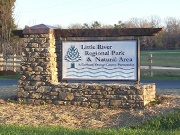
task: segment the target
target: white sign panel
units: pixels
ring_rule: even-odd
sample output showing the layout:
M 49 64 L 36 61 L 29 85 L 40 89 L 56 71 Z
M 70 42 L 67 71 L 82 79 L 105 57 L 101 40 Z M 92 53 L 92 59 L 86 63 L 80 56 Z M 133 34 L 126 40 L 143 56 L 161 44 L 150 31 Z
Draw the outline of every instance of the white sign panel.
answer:
M 62 65 L 63 69 L 62 75 L 62 79 L 66 79 L 66 80 L 70 79 L 83 80 L 137 80 L 138 64 L 138 50 L 137 52 L 138 45 L 137 40 L 123 40 L 121 41 L 64 41 L 62 44 Z

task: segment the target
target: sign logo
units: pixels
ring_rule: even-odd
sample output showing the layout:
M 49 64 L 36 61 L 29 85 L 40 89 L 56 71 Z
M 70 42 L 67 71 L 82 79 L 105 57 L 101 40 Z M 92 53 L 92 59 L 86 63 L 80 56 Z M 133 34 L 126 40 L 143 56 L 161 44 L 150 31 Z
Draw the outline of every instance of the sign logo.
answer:
M 69 62 L 73 62 L 71 63 L 71 68 L 75 68 L 75 63 L 74 62 L 79 62 L 77 61 L 81 60 L 81 56 L 80 55 L 77 48 L 75 46 L 71 45 L 66 54 L 65 59 L 66 60 Z

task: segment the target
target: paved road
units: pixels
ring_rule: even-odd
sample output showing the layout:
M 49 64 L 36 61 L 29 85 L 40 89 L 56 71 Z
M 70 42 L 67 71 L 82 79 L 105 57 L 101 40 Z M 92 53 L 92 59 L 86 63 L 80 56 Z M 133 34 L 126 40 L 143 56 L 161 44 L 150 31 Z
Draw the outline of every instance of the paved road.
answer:
M 171 89 L 180 89 L 180 80 L 158 80 L 154 81 L 155 80 L 151 81 L 141 81 L 141 83 L 155 83 L 157 87 L 157 88 L 161 88 L 166 89 L 164 88 Z M 0 86 L 8 86 L 17 85 L 18 83 L 18 81 L 16 80 L 0 80 Z
M 18 81 L 16 80 L 0 80 L 0 86 L 8 86 L 17 85 L 18 83 Z
M 157 88 L 168 89 L 180 89 L 180 80 L 158 80 L 154 81 L 141 81 L 141 83 L 155 83 Z

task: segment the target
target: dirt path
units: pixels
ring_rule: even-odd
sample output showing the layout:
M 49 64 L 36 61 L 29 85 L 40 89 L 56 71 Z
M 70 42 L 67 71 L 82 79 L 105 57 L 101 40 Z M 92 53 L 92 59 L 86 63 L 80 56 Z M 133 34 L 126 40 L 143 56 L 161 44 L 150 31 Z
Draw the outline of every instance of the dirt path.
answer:
M 16 96 L 17 86 L 10 87 L 0 87 L 0 124 L 9 124 L 30 125 L 34 126 L 53 125 L 57 125 L 66 127 L 79 128 L 99 128 L 116 127 L 120 127 L 127 126 L 133 124 L 137 124 L 157 115 L 164 115 L 169 113 L 180 107 L 180 89 L 157 89 L 157 94 L 163 94 L 162 98 L 163 102 L 154 106 L 149 106 L 143 109 L 133 109 L 129 110 L 121 109 L 112 109 L 106 108 L 102 109 L 84 108 L 86 107 L 69 106 L 47 105 L 34 106 L 32 105 L 21 105 L 19 104 L 6 102 L 7 98 L 11 96 Z

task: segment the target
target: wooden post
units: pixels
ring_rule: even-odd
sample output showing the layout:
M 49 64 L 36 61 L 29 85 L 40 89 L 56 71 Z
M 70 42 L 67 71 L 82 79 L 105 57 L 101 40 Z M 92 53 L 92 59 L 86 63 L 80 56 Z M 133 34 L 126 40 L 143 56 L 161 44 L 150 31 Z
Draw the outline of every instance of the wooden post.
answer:
M 137 38 L 138 42 L 138 49 L 137 47 L 138 55 L 138 85 L 140 81 L 140 41 L 139 37 Z
M 14 54 L 13 59 L 13 71 L 16 72 L 16 54 Z
M 137 58 L 137 69 L 138 67 L 137 72 L 137 81 L 134 82 L 134 84 L 139 84 L 140 82 L 140 41 L 139 37 L 134 37 L 134 39 L 136 39 L 138 43 L 137 44 L 137 50 L 136 50 L 138 55 Z
M 0 71 L 3 71 L 3 55 L 4 54 L 0 53 Z
M 149 64 L 150 76 L 153 77 L 152 65 L 153 61 L 152 58 L 153 56 L 151 52 L 150 53 L 149 57 L 150 63 Z
M 61 37 L 60 39 L 61 39 L 61 41 L 67 41 L 67 38 L 66 37 Z M 63 80 L 63 78 L 61 78 L 62 79 L 62 83 L 67 83 L 67 80 Z M 61 51 L 63 51 L 62 44 L 61 44 Z M 62 71 L 61 72 L 63 72 L 63 69 L 62 69 L 63 67 L 61 67 L 61 69 Z M 62 62 L 62 64 L 61 65 L 63 65 L 63 60 L 60 61 Z M 61 60 L 63 56 L 61 55 Z M 63 74 L 63 73 L 60 73 Z M 61 53 L 61 54 L 63 54 Z M 62 42 L 61 42 L 62 43 Z

